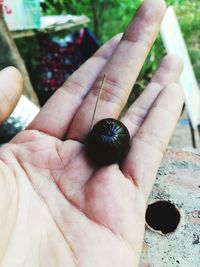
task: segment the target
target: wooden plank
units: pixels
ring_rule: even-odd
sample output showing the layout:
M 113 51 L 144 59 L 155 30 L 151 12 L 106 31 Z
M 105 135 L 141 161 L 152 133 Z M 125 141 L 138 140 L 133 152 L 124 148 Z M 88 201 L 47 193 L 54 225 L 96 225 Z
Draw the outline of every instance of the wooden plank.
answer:
M 174 11 L 173 7 L 168 7 L 166 14 L 161 25 L 161 36 L 168 54 L 169 53 L 177 54 L 182 60 L 184 64 L 184 69 L 182 74 L 180 78 L 180 83 L 183 88 L 185 95 L 185 102 L 187 110 L 189 116 L 194 130 L 197 130 L 198 126 L 200 123 L 200 97 L 198 84 L 196 80 L 192 66 L 187 49 L 181 31 L 176 15 Z
M 13 38 L 20 38 L 32 36 L 37 34 L 38 33 L 52 33 L 64 30 L 70 30 L 77 27 L 85 25 L 90 22 L 89 18 L 83 15 L 82 16 L 60 15 L 62 16 L 48 16 L 41 17 L 41 27 L 40 29 L 26 30 L 11 31 Z M 47 23 L 45 19 L 51 18 L 50 17 L 54 18 L 53 17 L 57 18 L 57 22 L 56 23 L 48 24 Z M 63 21 L 64 17 L 66 17 L 66 21 L 64 23 Z M 59 18 L 59 17 L 60 17 L 60 21 Z
M 14 66 L 19 69 L 22 74 L 24 81 L 24 92 L 23 90 L 24 95 L 28 97 L 31 101 L 37 105 L 39 105 L 38 103 L 38 99 L 34 91 L 27 71 L 24 63 L 10 33 L 4 20 L 3 17 L 2 13 L 0 13 L 0 67 L 1 69 L 11 65 L 12 66 Z

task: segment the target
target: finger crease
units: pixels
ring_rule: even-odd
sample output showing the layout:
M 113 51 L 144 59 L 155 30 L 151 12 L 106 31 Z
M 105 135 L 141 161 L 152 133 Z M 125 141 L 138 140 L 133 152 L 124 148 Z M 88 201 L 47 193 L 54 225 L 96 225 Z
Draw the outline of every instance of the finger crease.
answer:
M 110 103 L 114 103 L 120 107 L 121 110 L 123 108 L 125 104 L 127 99 L 125 96 L 125 94 L 122 94 L 123 91 L 121 86 L 116 82 L 108 80 L 106 80 L 100 98 L 102 100 Z M 97 81 L 93 87 L 92 90 L 93 95 L 97 96 L 100 87 L 100 83 Z
M 126 115 L 127 119 L 132 123 L 133 123 L 138 126 L 143 122 L 145 118 L 147 113 L 147 109 L 145 109 L 145 108 L 141 106 L 136 106 L 138 107 L 135 107 L 131 110 L 128 111 Z
M 166 109 L 166 108 L 164 105 L 163 107 L 159 105 L 159 106 L 155 104 L 152 106 L 152 109 L 157 109 L 158 111 L 158 115 L 160 112 L 168 114 L 172 119 L 176 121 L 179 117 L 179 114 L 176 113 Z
M 162 154 L 163 154 L 165 150 L 166 142 L 165 142 L 161 140 L 160 141 L 160 136 L 159 136 L 152 132 L 151 134 L 144 133 L 140 131 L 140 132 L 137 133 L 134 137 L 134 139 L 139 139 L 137 140 L 145 144 L 146 145 L 150 146 L 151 148 L 155 149 L 161 153 Z
M 84 94 L 83 93 L 84 86 L 80 83 L 78 82 L 74 79 L 68 79 L 61 87 L 60 89 L 63 89 L 64 91 L 76 96 L 79 95 L 86 95 Z

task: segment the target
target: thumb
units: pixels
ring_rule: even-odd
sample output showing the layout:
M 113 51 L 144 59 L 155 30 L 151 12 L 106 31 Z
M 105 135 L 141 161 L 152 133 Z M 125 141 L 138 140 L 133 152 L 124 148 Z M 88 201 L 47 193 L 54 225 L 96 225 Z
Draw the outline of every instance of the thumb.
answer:
M 23 81 L 22 77 L 20 73 L 16 68 L 12 67 L 8 67 L 0 71 L 0 124 L 2 124 L 9 116 L 12 112 L 16 106 L 22 93 L 23 87 Z

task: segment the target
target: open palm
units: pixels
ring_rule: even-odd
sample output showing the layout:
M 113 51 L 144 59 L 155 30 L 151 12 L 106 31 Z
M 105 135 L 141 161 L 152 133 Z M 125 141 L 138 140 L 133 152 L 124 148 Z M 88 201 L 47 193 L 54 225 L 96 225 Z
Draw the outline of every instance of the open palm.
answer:
M 74 73 L 46 104 L 38 115 L 25 131 L 21 132 L 8 144 L 3 146 L 0 151 L 0 191 L 1 195 L 0 214 L 0 267 L 39 267 L 55 267 L 74 266 L 87 267 L 100 266 L 107 267 L 138 266 L 144 231 L 144 219 L 147 199 L 163 154 L 180 113 L 183 100 L 182 91 L 176 83 L 182 68 L 180 62 L 173 56 L 168 56 L 164 58 L 148 86 L 143 93 L 120 119 L 128 128 L 132 139 L 131 148 L 127 157 L 121 165 L 115 164 L 100 168 L 94 168 L 88 160 L 85 154 L 84 141 L 90 127 L 92 112 L 96 99 L 97 92 L 104 73 L 107 75 L 104 88 L 100 99 L 95 120 L 110 117 L 118 118 L 126 102 L 132 87 L 158 31 L 160 22 L 165 12 L 165 6 L 162 0 L 145 0 L 122 38 L 119 34 L 106 44 L 91 58 Z

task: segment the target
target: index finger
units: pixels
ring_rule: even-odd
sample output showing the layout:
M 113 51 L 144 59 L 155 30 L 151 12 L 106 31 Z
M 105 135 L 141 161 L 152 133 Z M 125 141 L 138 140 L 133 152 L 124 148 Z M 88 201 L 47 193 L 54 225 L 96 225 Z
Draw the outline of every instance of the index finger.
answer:
M 95 121 L 108 117 L 117 118 L 121 112 L 126 102 L 131 90 L 144 62 L 147 55 L 154 41 L 159 30 L 160 24 L 165 13 L 166 8 L 164 0 L 145 0 L 140 7 L 132 21 L 123 36 L 115 51 L 107 63 L 102 69 L 83 103 L 80 107 L 71 125 L 71 127 L 67 137 L 75 140 L 82 141 L 89 130 L 92 117 L 92 112 L 94 108 L 98 90 L 103 76 L 106 73 L 106 78 L 103 90 L 99 102 L 97 112 L 95 117 Z

